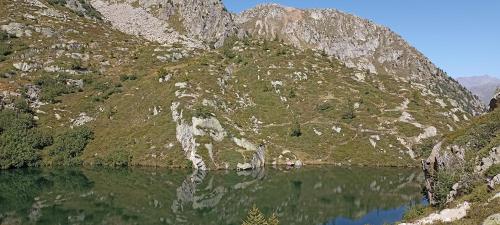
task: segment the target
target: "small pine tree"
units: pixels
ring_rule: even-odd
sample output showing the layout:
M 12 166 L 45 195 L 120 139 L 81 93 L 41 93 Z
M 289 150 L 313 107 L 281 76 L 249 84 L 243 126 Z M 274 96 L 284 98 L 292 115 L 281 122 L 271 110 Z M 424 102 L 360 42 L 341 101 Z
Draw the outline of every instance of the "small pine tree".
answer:
M 255 205 L 254 205 L 250 211 L 249 212 L 246 219 L 244 220 L 242 225 L 279 225 L 279 221 L 277 217 L 273 212 L 273 214 L 270 218 L 266 219 L 265 217 Z
M 268 223 L 265 217 L 264 216 L 256 206 L 254 205 L 250 211 L 249 212 L 246 219 L 244 220 L 242 225 L 268 225 Z
M 271 225 L 279 225 L 279 221 L 276 215 L 276 214 L 273 213 L 271 217 L 268 219 L 268 223 L 266 224 Z

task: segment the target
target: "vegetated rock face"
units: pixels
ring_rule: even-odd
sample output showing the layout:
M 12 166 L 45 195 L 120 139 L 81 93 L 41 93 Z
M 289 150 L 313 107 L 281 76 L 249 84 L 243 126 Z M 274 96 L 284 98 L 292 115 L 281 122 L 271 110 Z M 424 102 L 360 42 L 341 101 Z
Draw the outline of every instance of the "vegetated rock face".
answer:
M 454 200 L 458 193 L 463 193 L 463 190 L 471 190 L 478 180 L 490 180 L 490 186 L 495 186 L 496 174 L 491 175 L 500 164 L 500 139 L 497 138 L 500 133 L 500 111 L 496 110 L 478 118 L 475 118 L 472 124 L 449 135 L 450 138 L 444 140 L 435 145 L 428 159 L 421 161 L 425 175 L 425 186 L 430 203 L 434 205 L 448 203 Z M 443 193 L 449 193 L 444 196 Z M 489 172 L 490 168 L 492 172 Z
M 240 29 L 240 34 L 247 34 L 253 37 L 282 40 L 302 49 L 314 49 L 319 50 L 342 61 L 346 66 L 380 74 L 389 74 L 395 76 L 403 81 L 412 82 L 413 86 L 431 95 L 440 96 L 458 97 L 461 106 L 474 114 L 480 113 L 482 106 L 478 99 L 439 69 L 427 58 L 390 29 L 358 17 L 332 9 L 322 9 L 304 10 L 282 6 L 274 4 L 261 5 L 243 12 L 237 16 L 236 21 Z
M 195 47 L 202 48 L 206 46 L 220 47 L 228 36 L 235 35 L 236 31 L 232 17 L 219 0 L 138 0 L 117 1 L 109 0 L 91 0 L 92 5 L 109 21 L 118 29 L 126 33 L 143 36 L 147 39 L 153 41 L 158 41 L 162 43 L 187 43 Z

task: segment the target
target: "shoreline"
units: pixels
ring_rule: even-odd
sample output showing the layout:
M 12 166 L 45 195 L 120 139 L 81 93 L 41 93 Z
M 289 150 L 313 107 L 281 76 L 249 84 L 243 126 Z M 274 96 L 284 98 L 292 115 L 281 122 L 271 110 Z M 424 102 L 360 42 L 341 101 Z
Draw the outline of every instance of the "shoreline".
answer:
M 402 165 L 378 165 L 356 164 L 347 164 L 328 162 L 320 162 L 322 163 L 315 162 L 313 163 L 306 161 L 300 166 L 290 166 L 285 163 L 270 164 L 266 164 L 266 166 L 260 168 L 244 170 L 239 170 L 236 168 L 222 168 L 208 169 L 203 171 L 251 171 L 261 169 L 287 169 L 289 170 L 294 169 L 315 168 L 324 167 L 347 168 L 353 167 L 360 168 L 394 168 L 417 169 L 422 169 L 418 166 Z M 97 168 L 102 169 L 157 169 L 180 170 L 187 170 L 196 171 L 190 167 L 172 166 L 157 166 L 142 164 L 127 166 L 113 166 L 101 165 L 89 164 L 83 163 L 82 165 L 68 166 L 53 166 L 49 165 L 32 167 L 27 167 L 4 169 L 0 170 L 1 171 L 11 171 L 23 169 L 63 169 L 74 168 L 93 169 Z

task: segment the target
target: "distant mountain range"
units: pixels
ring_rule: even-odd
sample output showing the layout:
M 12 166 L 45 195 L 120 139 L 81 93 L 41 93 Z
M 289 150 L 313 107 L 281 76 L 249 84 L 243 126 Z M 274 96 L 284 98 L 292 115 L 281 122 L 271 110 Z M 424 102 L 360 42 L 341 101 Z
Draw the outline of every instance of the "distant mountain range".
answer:
M 496 89 L 500 87 L 500 79 L 489 75 L 484 75 L 480 76 L 472 76 L 458 77 L 456 80 L 468 89 L 474 94 L 478 96 L 483 103 L 488 104 L 494 94 Z

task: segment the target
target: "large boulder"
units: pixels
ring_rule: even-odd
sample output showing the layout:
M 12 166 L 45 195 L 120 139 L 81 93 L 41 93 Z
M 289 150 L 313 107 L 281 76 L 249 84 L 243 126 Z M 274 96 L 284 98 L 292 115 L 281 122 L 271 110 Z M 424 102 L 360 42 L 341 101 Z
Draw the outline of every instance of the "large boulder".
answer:
M 485 219 L 485 221 L 483 221 L 483 225 L 496 225 L 500 224 L 500 213 L 496 213 L 498 214 L 494 214 Z
M 497 89 L 496 93 L 490 101 L 489 106 L 489 111 L 492 111 L 499 107 L 500 101 L 500 89 Z

